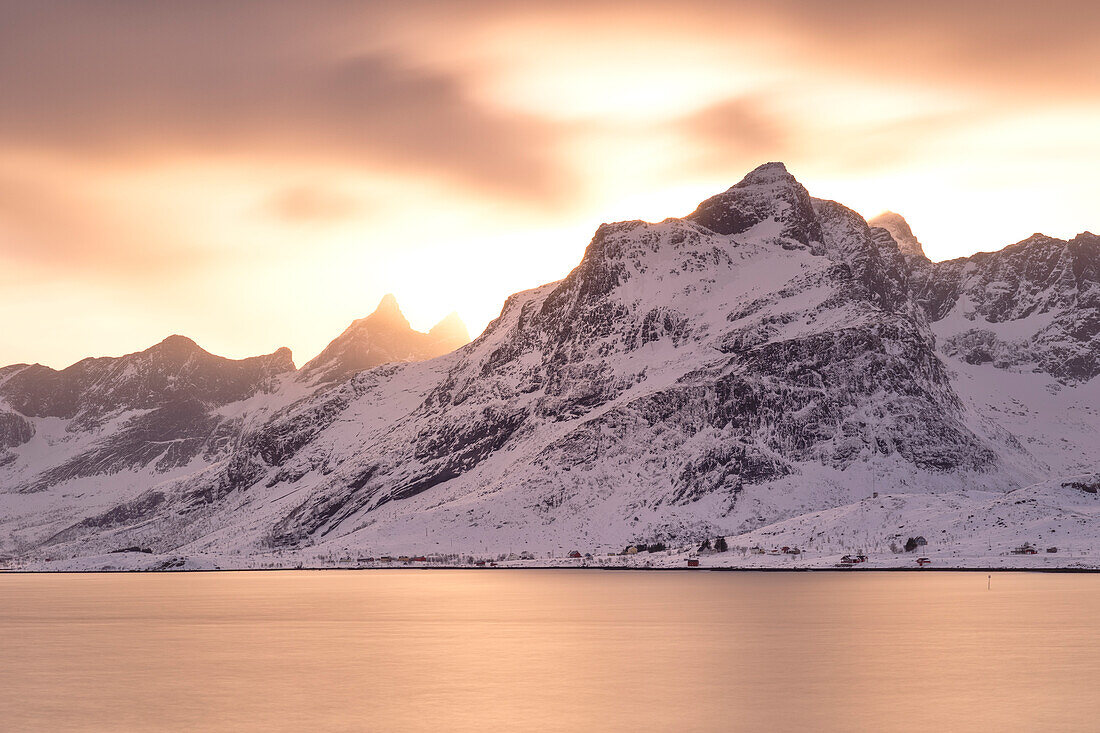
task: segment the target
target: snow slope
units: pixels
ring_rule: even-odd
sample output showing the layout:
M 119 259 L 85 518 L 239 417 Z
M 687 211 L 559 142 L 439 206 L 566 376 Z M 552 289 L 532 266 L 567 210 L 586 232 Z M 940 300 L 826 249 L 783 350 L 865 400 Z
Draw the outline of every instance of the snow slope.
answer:
M 837 203 L 813 199 L 780 163 L 761 167 L 683 219 L 601 225 L 576 269 L 563 280 L 509 297 L 499 317 L 475 341 L 433 360 L 360 329 L 398 322 L 385 300 L 376 315 L 358 322 L 304 369 L 268 371 L 220 400 L 203 399 L 188 431 L 175 425 L 164 437 L 193 447 L 173 458 L 148 430 L 132 439 L 131 461 L 89 461 L 146 413 L 176 409 L 163 397 L 118 404 L 90 423 L 77 412 L 52 417 L 29 413 L 27 392 L 12 386 L 21 368 L 0 369 L 0 541 L 9 555 L 58 568 L 134 545 L 152 550 L 137 561 L 181 556 L 227 568 L 399 553 L 561 554 L 578 547 L 605 557 L 631 543 L 663 541 L 683 553 L 708 536 L 736 537 L 740 547 L 773 541 L 813 548 L 822 562 L 843 549 L 883 552 L 905 532 L 922 532 L 949 561 L 966 564 L 1053 529 L 1060 542 L 1096 548 L 1091 498 L 1062 486 L 1063 477 L 1097 471 L 1094 449 L 1099 423 L 1100 240 L 1086 233 L 1069 242 L 1037 236 L 999 252 L 931 264 L 900 216 L 877 228 Z M 1037 502 L 1034 515 L 997 502 L 1022 491 Z M 373 367 L 361 358 L 384 351 L 390 363 Z M 57 473 L 77 456 L 83 470 Z M 890 230 L 912 239 L 900 249 Z M 735 563 L 733 553 L 706 562 Z

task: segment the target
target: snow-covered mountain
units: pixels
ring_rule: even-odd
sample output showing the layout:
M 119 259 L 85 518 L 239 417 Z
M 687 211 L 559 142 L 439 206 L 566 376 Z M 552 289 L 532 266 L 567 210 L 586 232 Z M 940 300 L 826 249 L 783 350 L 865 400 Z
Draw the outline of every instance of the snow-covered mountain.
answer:
M 900 215 L 888 214 L 871 225 L 841 204 L 812 198 L 780 163 L 763 165 L 683 219 L 602 225 L 576 269 L 563 280 L 509 297 L 497 319 L 473 342 L 435 358 L 464 340 L 465 328 L 450 320 L 416 337 L 389 297 L 297 373 L 284 350 L 255 360 L 210 362 L 200 379 L 188 360 L 165 362 L 166 384 L 131 390 L 132 361 L 85 379 L 32 366 L 0 369 L 0 540 L 10 554 L 67 558 L 136 545 L 167 553 L 267 558 L 305 552 L 553 551 L 574 545 L 605 551 L 639 539 L 684 543 L 715 534 L 752 537 L 773 528 L 819 527 L 799 543 L 831 551 L 856 536 L 866 546 L 883 546 L 928 517 L 930 502 L 992 516 L 1001 495 L 1033 485 L 1057 487 L 1019 534 L 1040 525 L 1079 527 L 1065 519 L 1097 496 L 1069 477 L 1098 470 L 1094 446 L 1100 443 L 1100 239 L 1086 232 L 1069 242 L 1037 236 L 994 253 L 932 264 Z M 877 492 L 900 507 L 885 526 L 850 510 Z M 160 433 L 142 423 L 158 412 L 177 416 Z M 993 521 L 999 545 L 1017 536 Z M 943 510 L 935 515 L 956 528 L 961 518 Z

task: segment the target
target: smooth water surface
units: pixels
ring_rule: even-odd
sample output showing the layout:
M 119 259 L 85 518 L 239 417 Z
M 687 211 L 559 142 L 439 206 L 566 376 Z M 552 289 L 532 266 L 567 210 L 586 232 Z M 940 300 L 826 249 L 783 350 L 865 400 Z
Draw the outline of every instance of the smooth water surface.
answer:
M 995 573 L 988 591 L 986 573 L 779 573 L 393 570 L 158 574 L 0 575 L 0 729 L 7 731 L 408 731 L 1052 731 L 1100 731 L 1100 575 Z

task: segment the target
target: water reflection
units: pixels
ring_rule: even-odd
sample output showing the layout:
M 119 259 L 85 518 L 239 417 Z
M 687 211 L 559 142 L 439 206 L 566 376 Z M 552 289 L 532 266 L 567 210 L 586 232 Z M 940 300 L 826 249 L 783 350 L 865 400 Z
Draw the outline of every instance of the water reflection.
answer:
M 0 720 L 5 730 L 351 730 L 775 731 L 1096 730 L 1100 699 L 1092 690 L 1100 663 L 1100 575 L 997 573 L 988 591 L 985 573 L 821 573 L 805 574 L 395 570 L 391 571 L 0 576 Z

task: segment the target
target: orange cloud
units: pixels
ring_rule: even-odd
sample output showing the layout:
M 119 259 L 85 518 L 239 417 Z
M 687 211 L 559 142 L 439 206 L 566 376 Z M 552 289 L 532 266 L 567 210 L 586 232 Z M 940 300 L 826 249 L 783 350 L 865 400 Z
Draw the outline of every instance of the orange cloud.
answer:
M 934 258 L 992 249 L 1041 229 L 1062 237 L 1095 226 L 1100 117 L 1100 6 L 1083 0 L 888 3 L 866 0 L 683 1 L 429 2 L 261 2 L 195 0 L 185 3 L 0 1 L 0 313 L 18 313 L 32 303 L 50 315 L 55 334 L 28 327 L 0 342 L 0 362 L 41 353 L 57 367 L 91 352 L 122 354 L 179 331 L 230 357 L 291 346 L 302 362 L 389 291 L 397 292 L 414 326 L 425 329 L 455 308 L 476 333 L 509 293 L 565 274 L 601 220 L 681 216 L 764 160 L 784 160 L 815 195 L 836 198 L 870 216 L 888 207 L 904 213 Z
M 341 191 L 321 185 L 299 185 L 277 191 L 264 202 L 263 211 L 276 218 L 291 223 L 321 223 L 346 220 L 363 214 L 368 207 L 361 201 Z
M 552 125 L 516 113 L 498 110 L 470 98 L 461 72 L 426 68 L 392 50 L 363 52 L 353 47 L 324 47 L 320 42 L 337 34 L 348 20 L 332 13 L 320 13 L 321 27 L 305 34 L 309 42 L 296 39 L 300 29 L 312 26 L 310 15 L 288 13 L 285 6 L 269 16 L 268 5 L 197 4 L 174 9 L 161 5 L 56 6 L 50 3 L 8 4 L 0 31 L 0 148 L 43 149 L 119 162 L 153 161 L 193 154 L 331 161 L 447 176 L 458 183 L 486 188 L 498 196 L 555 196 L 564 184 L 561 168 L 549 153 L 555 139 Z

